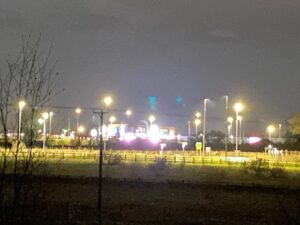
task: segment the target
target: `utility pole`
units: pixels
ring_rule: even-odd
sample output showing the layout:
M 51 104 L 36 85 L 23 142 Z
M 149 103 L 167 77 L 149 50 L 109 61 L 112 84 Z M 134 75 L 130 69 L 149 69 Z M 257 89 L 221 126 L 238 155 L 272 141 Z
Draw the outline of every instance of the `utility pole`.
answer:
M 227 158 L 228 144 L 229 134 L 227 122 L 228 112 L 228 98 L 229 98 L 227 94 L 225 97 L 224 95 L 225 99 L 225 121 L 224 119 L 225 125 L 225 161 Z

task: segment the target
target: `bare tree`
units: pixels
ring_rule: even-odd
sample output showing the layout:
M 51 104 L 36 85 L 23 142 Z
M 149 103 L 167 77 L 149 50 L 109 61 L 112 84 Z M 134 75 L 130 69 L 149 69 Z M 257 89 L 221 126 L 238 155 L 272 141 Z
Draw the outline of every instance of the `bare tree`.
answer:
M 37 126 L 36 122 L 38 114 L 43 107 L 52 99 L 54 95 L 58 93 L 57 89 L 58 75 L 55 71 L 56 62 L 50 64 L 50 59 L 52 47 L 52 41 L 46 52 L 42 51 L 41 37 L 35 38 L 32 35 L 22 36 L 21 48 L 17 56 L 13 59 L 7 59 L 7 68 L 0 75 L 0 126 L 2 130 L 4 142 L 1 152 L 0 171 L 0 221 L 5 219 L 3 214 L 6 199 L 4 199 L 4 186 L 7 185 L 6 179 L 9 174 L 12 178 L 13 192 L 11 202 L 11 220 L 15 219 L 18 211 L 18 216 L 23 215 L 28 201 L 27 196 L 28 190 L 25 185 L 27 176 L 35 173 L 39 170 L 40 162 L 33 160 L 32 149 L 36 136 Z M 22 139 L 26 145 L 26 149 L 20 140 L 9 140 L 8 136 L 9 122 L 19 125 L 16 114 L 20 113 L 16 106 L 17 102 L 22 99 L 26 99 L 27 105 L 23 118 L 21 126 L 25 132 L 25 136 Z M 28 154 L 19 154 L 25 150 Z

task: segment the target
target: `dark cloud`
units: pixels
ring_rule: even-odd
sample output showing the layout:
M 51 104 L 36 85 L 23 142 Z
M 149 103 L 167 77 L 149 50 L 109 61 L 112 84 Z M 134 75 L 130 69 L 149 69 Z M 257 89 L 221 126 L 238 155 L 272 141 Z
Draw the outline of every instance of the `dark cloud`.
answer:
M 62 85 L 68 90 L 56 101 L 60 104 L 75 105 L 95 105 L 100 92 L 111 91 L 119 96 L 118 107 L 125 108 L 128 104 L 138 108 L 147 108 L 147 98 L 151 95 L 157 96 L 159 111 L 177 111 L 188 114 L 200 107 L 203 97 L 216 99 L 225 94 L 232 96 L 241 96 L 250 104 L 246 117 L 253 121 L 259 121 L 259 118 L 282 121 L 299 109 L 299 98 L 300 18 L 300 1 L 296 0 L 282 1 L 278 0 L 270 1 L 253 0 L 249 1 L 190 0 L 186 1 L 178 0 L 117 0 L 113 1 L 105 0 L 38 0 L 2 0 L 0 14 L 1 38 L 0 47 L 1 57 L 15 50 L 21 34 L 31 31 L 42 34 L 45 40 L 54 38 L 54 54 L 59 60 L 58 70 L 62 75 Z M 174 102 L 175 96 L 182 96 L 187 107 L 178 109 Z M 222 104 L 218 100 L 214 107 L 215 117 L 222 116 Z M 167 122 L 175 118 L 164 118 Z

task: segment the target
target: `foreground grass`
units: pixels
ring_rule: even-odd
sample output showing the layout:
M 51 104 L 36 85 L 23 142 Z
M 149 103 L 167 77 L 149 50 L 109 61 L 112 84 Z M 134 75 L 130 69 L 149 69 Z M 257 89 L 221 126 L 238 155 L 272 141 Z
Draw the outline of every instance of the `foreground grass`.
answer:
M 163 164 L 161 165 L 153 163 L 146 164 L 142 163 L 138 163 L 134 164 L 130 163 L 113 163 L 109 164 L 105 163 L 103 170 L 103 176 L 108 178 L 119 179 L 130 179 L 137 180 L 139 179 L 154 182 L 163 182 L 178 181 L 188 183 L 210 183 L 242 185 L 257 185 L 268 186 L 285 187 L 300 188 L 300 172 L 298 168 L 294 169 L 289 167 L 288 169 L 280 168 L 283 172 L 280 176 L 274 177 L 268 172 L 258 175 L 251 170 L 242 166 L 226 165 L 228 166 L 220 165 L 216 166 L 202 165 L 178 164 Z M 75 160 L 65 159 L 63 160 L 48 160 L 49 167 L 52 175 L 79 177 L 98 177 L 98 162 L 91 160 Z

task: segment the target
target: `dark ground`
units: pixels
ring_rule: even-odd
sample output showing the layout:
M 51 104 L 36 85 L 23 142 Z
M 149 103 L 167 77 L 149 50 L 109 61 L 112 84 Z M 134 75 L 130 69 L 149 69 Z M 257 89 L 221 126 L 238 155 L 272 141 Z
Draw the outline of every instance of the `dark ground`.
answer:
M 138 224 L 142 225 L 155 224 L 180 224 L 184 225 L 193 224 L 276 224 L 300 224 L 300 189 L 292 189 L 255 186 L 241 186 L 214 184 L 189 184 L 177 182 L 159 183 L 148 182 L 137 180 L 127 180 L 105 179 L 103 183 L 103 217 L 106 224 Z M 43 207 L 46 211 L 46 221 L 40 224 L 97 224 L 97 202 L 98 180 L 94 178 L 48 178 L 44 181 L 48 199 Z M 37 212 L 33 216 L 39 216 Z

